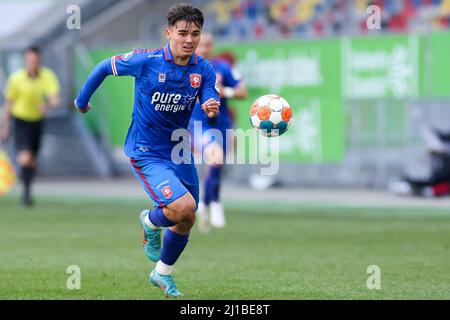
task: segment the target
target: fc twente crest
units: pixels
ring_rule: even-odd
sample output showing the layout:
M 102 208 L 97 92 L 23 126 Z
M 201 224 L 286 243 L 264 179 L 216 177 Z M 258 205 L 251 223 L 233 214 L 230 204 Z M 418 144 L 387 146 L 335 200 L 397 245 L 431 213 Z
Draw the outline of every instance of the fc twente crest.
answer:
M 192 87 L 195 88 L 199 88 L 201 84 L 201 75 L 196 73 L 194 74 L 190 74 L 190 82 Z
M 173 193 L 170 186 L 165 186 L 162 190 L 163 195 L 168 199 L 172 196 Z

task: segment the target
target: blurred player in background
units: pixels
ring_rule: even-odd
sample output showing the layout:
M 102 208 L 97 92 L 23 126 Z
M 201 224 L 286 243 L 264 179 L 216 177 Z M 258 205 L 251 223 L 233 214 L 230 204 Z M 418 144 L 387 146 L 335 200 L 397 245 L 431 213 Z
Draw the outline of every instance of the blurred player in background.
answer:
M 232 98 L 241 99 L 247 98 L 248 94 L 247 89 L 239 74 L 228 61 L 221 57 L 213 57 L 214 45 L 214 40 L 212 34 L 208 33 L 203 33 L 198 47 L 196 53 L 211 62 L 214 68 L 219 86 L 221 99 L 220 102 L 220 116 L 216 124 L 212 125 L 207 121 L 205 121 L 200 104 L 197 103 L 194 109 L 190 123 L 190 129 L 192 137 L 193 150 L 204 155 L 207 166 L 207 173 L 204 181 L 203 200 L 199 205 L 198 211 L 199 217 L 199 227 L 201 232 L 209 232 L 209 226 L 222 229 L 225 225 L 225 218 L 223 206 L 220 200 L 220 195 L 221 173 L 223 169 L 224 160 L 227 149 L 232 146 L 226 144 L 234 141 L 233 135 L 227 139 L 226 130 L 233 128 L 233 123 L 231 110 L 228 105 L 228 99 Z M 216 129 L 220 131 L 222 140 L 220 141 L 213 137 L 206 131 L 210 129 Z M 203 134 L 200 136 L 195 136 L 195 122 L 201 121 Z
M 80 112 L 86 113 L 90 108 L 89 99 L 107 75 L 122 76 L 133 76 L 135 80 L 135 98 L 131 125 L 128 132 L 125 144 L 125 153 L 130 159 L 133 172 L 156 205 L 153 209 L 143 211 L 140 216 L 143 233 L 144 251 L 149 259 L 157 263 L 155 268 L 150 274 L 150 282 L 164 291 L 167 296 L 176 297 L 181 295 L 172 279 L 172 268 L 188 243 L 190 231 L 194 223 L 199 194 L 198 178 L 192 155 L 187 163 L 175 164 L 172 152 L 180 142 L 171 140 L 172 134 L 177 129 L 187 130 L 192 111 L 197 98 L 200 99 L 203 114 L 214 122 L 219 112 L 219 96 L 214 69 L 208 61 L 194 54 L 199 42 L 204 19 L 201 11 L 188 4 L 179 4 L 169 9 L 167 17 L 168 25 L 166 32 L 168 43 L 164 48 L 149 50 L 139 50 L 107 59 L 98 64 L 87 79 L 75 101 L 75 105 Z M 161 227 L 167 227 L 161 249 Z
M 41 66 L 42 56 L 40 48 L 36 46 L 31 46 L 26 49 L 24 54 L 25 68 L 19 70 L 10 75 L 4 91 L 5 101 L 4 113 L 2 118 L 1 129 L 1 140 L 6 141 L 10 134 L 10 127 L 12 124 L 14 142 L 17 159 L 17 163 L 20 169 L 19 175 L 23 185 L 23 192 L 22 201 L 25 206 L 29 206 L 33 204 L 33 200 L 31 190 L 31 186 L 37 167 L 37 159 L 42 137 L 45 116 L 50 109 L 58 107 L 60 103 L 59 92 L 60 86 L 57 78 L 53 71 L 47 68 Z
M 401 195 L 409 195 L 429 197 L 445 196 L 450 194 L 450 131 L 442 131 L 429 127 L 425 127 L 420 131 L 425 143 L 430 162 L 430 172 L 428 176 L 420 178 L 410 176 L 406 174 L 398 181 L 392 181 L 388 187 L 391 192 Z

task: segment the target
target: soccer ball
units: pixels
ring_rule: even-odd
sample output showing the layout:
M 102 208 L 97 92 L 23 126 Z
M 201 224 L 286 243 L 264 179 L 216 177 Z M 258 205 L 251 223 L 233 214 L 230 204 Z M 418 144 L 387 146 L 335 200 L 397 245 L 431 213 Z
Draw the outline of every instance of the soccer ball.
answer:
M 286 132 L 292 122 L 293 116 L 292 109 L 286 100 L 280 96 L 273 94 L 269 94 L 260 97 L 254 102 L 250 110 L 250 121 L 252 126 L 263 135 L 269 137 L 273 137 L 281 135 Z

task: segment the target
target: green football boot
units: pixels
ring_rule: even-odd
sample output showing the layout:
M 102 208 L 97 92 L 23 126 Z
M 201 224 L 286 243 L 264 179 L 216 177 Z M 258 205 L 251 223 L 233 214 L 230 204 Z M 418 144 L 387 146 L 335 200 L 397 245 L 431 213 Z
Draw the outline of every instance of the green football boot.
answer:
M 164 292 L 166 297 L 169 298 L 174 298 L 179 297 L 184 295 L 180 292 L 179 292 L 173 279 L 172 275 L 163 275 L 159 274 L 156 270 L 153 270 L 150 274 L 149 279 L 150 283 L 157 287 L 159 287 Z
M 161 252 L 161 228 L 155 230 L 147 226 L 145 222 L 144 222 L 148 215 L 150 211 L 148 210 L 143 210 L 140 215 L 140 222 L 142 229 L 142 242 L 144 249 L 146 255 L 151 261 L 156 262 L 160 260 Z

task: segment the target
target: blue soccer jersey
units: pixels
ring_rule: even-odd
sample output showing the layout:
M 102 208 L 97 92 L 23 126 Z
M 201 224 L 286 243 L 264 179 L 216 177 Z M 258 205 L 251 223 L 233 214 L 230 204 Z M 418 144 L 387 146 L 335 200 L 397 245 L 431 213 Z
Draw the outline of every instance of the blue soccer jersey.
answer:
M 202 57 L 193 54 L 187 65 L 183 66 L 175 64 L 168 44 L 166 47 L 152 50 L 140 49 L 104 60 L 94 70 L 81 90 L 76 102 L 78 106 L 85 107 L 93 93 L 107 75 L 122 76 L 133 76 L 135 80 L 134 106 L 132 116 L 132 122 L 127 135 L 124 149 L 127 156 L 134 159 L 143 159 L 156 157 L 170 159 L 172 150 L 179 141 L 172 141 L 172 132 L 177 129 L 187 129 L 194 106 L 198 97 L 201 104 L 211 98 L 219 101 L 219 96 L 214 69 L 210 63 Z
M 192 126 L 192 121 L 202 121 L 203 127 L 206 129 L 212 127 L 216 127 L 222 129 L 232 128 L 232 123 L 229 115 L 228 104 L 228 99 L 223 96 L 220 100 L 220 113 L 221 115 L 218 119 L 217 123 L 213 126 L 212 126 L 205 120 L 202 109 L 200 103 L 197 103 L 194 108 L 191 119 L 191 128 Z M 226 61 L 222 59 L 212 59 L 211 62 L 215 71 L 216 75 L 217 82 L 221 84 L 224 87 L 229 87 L 233 88 L 237 87 L 241 80 L 241 76 L 237 74 L 233 70 L 232 66 Z

